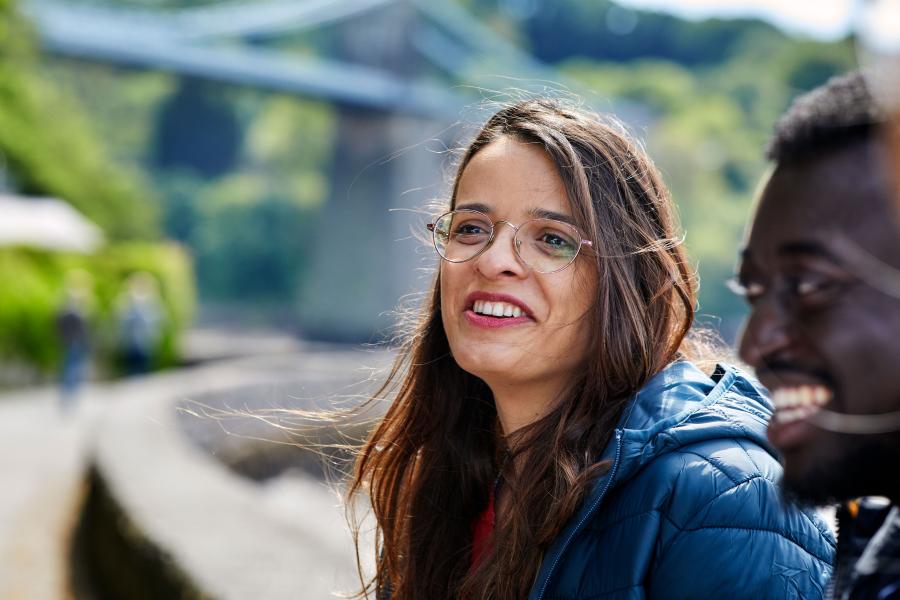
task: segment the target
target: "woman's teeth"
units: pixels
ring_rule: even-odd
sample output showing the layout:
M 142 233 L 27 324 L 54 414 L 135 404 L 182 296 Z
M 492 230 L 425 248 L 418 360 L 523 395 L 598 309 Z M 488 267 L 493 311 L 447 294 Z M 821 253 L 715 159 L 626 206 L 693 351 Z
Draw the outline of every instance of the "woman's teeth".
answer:
M 772 393 L 772 399 L 776 409 L 774 420 L 780 424 L 786 424 L 805 419 L 814 414 L 832 398 L 832 391 L 825 386 L 817 385 L 804 385 L 795 387 L 779 388 Z
M 474 302 L 473 311 L 478 314 L 497 317 L 521 317 L 524 313 L 520 307 L 504 302 L 491 302 L 479 300 Z

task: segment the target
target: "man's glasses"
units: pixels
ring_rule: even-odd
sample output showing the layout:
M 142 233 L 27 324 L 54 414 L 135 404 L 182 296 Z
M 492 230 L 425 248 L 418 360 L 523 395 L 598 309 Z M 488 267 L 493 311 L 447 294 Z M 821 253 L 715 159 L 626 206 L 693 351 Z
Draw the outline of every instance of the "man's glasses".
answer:
M 441 258 L 449 262 L 458 263 L 473 259 L 485 251 L 494 240 L 495 226 L 506 224 L 514 229 L 513 243 L 516 254 L 521 261 L 535 271 L 541 273 L 552 273 L 564 269 L 573 262 L 584 245 L 592 246 L 592 242 L 583 238 L 577 228 L 565 222 L 543 218 L 529 220 L 517 226 L 507 221 L 492 222 L 488 216 L 478 211 L 465 209 L 446 213 L 427 225 L 433 236 L 434 246 Z

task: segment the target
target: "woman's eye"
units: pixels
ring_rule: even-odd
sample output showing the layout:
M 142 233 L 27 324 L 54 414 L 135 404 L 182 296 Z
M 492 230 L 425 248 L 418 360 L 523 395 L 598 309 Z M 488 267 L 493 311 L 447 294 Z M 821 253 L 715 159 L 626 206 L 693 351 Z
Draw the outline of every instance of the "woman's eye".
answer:
M 536 240 L 545 251 L 555 254 L 569 254 L 573 252 L 575 248 L 574 244 L 567 236 L 550 231 L 541 234 Z
M 458 234 L 483 234 L 487 232 L 487 227 L 481 223 L 475 222 L 466 222 L 458 225 L 453 233 Z
M 543 238 L 544 243 L 553 246 L 561 247 L 570 245 L 568 241 L 559 236 L 552 234 L 546 234 Z
M 490 236 L 490 226 L 480 221 L 466 221 L 456 224 L 453 229 L 452 241 L 466 245 L 480 245 L 486 243 Z

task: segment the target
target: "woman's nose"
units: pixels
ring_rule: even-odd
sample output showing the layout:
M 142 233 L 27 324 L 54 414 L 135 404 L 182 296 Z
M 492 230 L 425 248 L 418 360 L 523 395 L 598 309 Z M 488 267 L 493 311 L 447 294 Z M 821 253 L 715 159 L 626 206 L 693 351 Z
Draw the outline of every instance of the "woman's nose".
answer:
M 476 267 L 481 274 L 489 278 L 501 276 L 510 276 L 521 277 L 527 275 L 528 267 L 520 259 L 515 249 L 516 237 L 516 227 L 504 221 L 495 224 L 493 240 L 485 251 L 476 258 Z

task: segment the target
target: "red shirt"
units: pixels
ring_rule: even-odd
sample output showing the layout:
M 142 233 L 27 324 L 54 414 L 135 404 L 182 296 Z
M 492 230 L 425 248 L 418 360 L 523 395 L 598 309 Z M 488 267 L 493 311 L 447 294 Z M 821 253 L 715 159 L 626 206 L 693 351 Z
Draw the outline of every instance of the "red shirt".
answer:
M 495 518 L 494 495 L 493 490 L 489 497 L 488 505 L 485 509 L 473 524 L 473 542 L 471 562 L 471 568 L 473 569 L 477 567 L 482 557 L 489 548 L 488 544 L 488 540 L 493 530 Z

